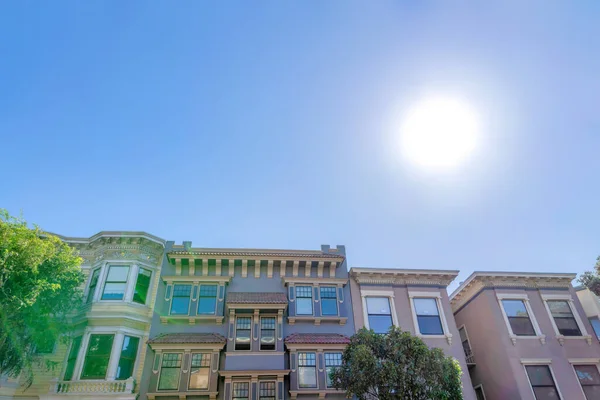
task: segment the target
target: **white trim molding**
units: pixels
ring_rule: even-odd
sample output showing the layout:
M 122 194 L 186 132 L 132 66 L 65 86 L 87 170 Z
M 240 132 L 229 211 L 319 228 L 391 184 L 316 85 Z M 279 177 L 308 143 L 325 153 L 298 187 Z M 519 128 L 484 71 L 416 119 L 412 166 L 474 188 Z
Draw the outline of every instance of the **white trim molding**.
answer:
M 576 309 L 573 298 L 570 294 L 549 294 L 541 293 L 541 297 L 551 322 L 557 339 L 562 347 L 564 344 L 565 340 L 584 339 L 590 346 L 592 343 L 592 336 L 588 332 Z M 574 318 L 582 335 L 580 336 L 565 336 L 560 333 L 548 304 L 548 301 L 565 301 L 569 307 Z
M 530 305 L 528 295 L 524 294 L 496 293 L 497 300 L 511 340 L 514 346 L 519 339 L 538 339 L 542 344 L 546 344 L 546 335 L 542 333 L 532 309 Z M 501 300 L 521 300 L 525 306 L 530 320 L 534 328 L 536 335 L 534 336 L 523 336 L 514 334 L 507 315 Z

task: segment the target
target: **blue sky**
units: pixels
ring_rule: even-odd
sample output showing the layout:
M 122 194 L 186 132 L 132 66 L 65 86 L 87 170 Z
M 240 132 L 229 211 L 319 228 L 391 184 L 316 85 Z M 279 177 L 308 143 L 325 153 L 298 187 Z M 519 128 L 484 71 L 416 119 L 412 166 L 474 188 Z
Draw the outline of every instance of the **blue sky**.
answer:
M 350 266 L 461 269 L 456 284 L 474 270 L 506 270 L 580 272 L 592 268 L 599 249 L 600 49 L 600 2 L 460 2 L 383 1 L 223 2 L 210 6 L 208 2 L 50 2 L 15 1 L 0 4 L 0 205 L 49 231 L 71 236 L 89 236 L 101 230 L 143 230 L 172 241 L 192 240 L 195 246 L 291 248 L 317 249 L 321 243 L 346 245 Z M 468 99 L 482 120 L 481 143 L 474 156 L 457 172 L 443 174 L 414 168 L 403 160 L 394 144 L 399 132 L 399 114 L 425 93 L 441 93 Z

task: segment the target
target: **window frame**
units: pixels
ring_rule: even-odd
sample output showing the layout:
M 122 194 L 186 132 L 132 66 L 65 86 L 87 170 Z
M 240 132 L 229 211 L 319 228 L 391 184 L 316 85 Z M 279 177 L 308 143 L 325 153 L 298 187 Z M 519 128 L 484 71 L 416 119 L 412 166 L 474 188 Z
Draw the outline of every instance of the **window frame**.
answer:
M 165 352 L 161 354 L 160 365 L 156 387 L 157 392 L 175 392 L 179 391 L 181 384 L 181 376 L 184 360 L 184 353 L 180 351 L 174 351 L 172 352 Z M 177 354 L 181 355 L 181 360 L 180 365 L 178 368 L 179 370 L 177 384 L 177 389 L 160 389 L 160 385 L 162 374 L 164 358 L 166 354 Z M 172 367 L 167 367 L 170 369 L 175 369 Z
M 138 339 L 138 342 L 135 354 L 135 358 L 133 359 L 131 376 L 134 377 L 136 369 L 139 358 L 139 355 L 142 347 L 141 345 L 142 341 L 142 337 L 136 335 L 125 333 L 123 336 L 123 340 L 120 347 L 118 359 L 116 364 L 115 375 L 115 380 L 126 380 L 130 378 L 119 379 L 117 378 L 118 372 L 118 368 L 121 361 L 123 350 L 123 346 L 125 343 L 125 338 L 129 337 Z M 113 342 L 113 346 L 115 345 Z
M 314 316 L 315 312 L 314 300 L 314 285 L 303 284 L 299 284 L 294 286 L 295 311 L 296 311 L 295 315 L 300 317 L 309 316 Z M 311 311 L 310 313 L 299 313 L 298 310 L 299 299 L 310 299 Z M 302 296 L 298 296 L 298 288 L 309 288 L 310 297 Z
M 87 345 L 85 350 L 83 354 L 83 359 L 81 365 L 81 370 L 79 373 L 79 380 L 106 380 L 109 369 L 111 365 L 113 349 L 115 345 L 115 341 L 116 333 L 108 333 L 100 332 L 96 333 L 94 332 L 90 332 L 87 341 Z M 84 373 L 87 362 L 89 349 L 91 344 L 91 340 L 93 336 L 106 336 L 112 338 L 108 354 L 108 358 L 105 372 L 104 373 L 104 377 L 95 376 L 91 377 L 84 377 Z
M 243 315 L 237 315 L 235 316 L 234 335 L 234 341 L 233 345 L 234 347 L 234 351 L 249 352 L 253 351 L 252 350 L 253 327 L 254 323 L 253 316 L 251 315 L 245 315 L 241 314 Z M 238 319 L 240 318 L 248 318 L 250 321 L 250 329 L 243 329 L 244 331 L 248 330 L 249 332 L 249 347 L 246 351 L 246 349 L 237 349 L 238 326 Z
M 297 383 L 298 389 L 319 389 L 318 361 L 318 352 L 316 351 L 304 350 L 306 351 L 297 351 Z M 300 368 L 313 368 L 315 373 L 315 386 L 302 386 L 300 382 Z M 314 354 L 314 365 L 308 366 L 300 365 L 300 354 Z
M 274 315 L 261 315 L 258 322 L 259 322 L 258 326 L 259 332 L 259 351 L 269 352 L 276 351 L 277 351 L 277 317 Z M 262 349 L 262 342 L 263 332 L 262 323 L 263 319 L 267 319 L 266 318 L 272 319 L 274 320 L 273 337 L 274 338 L 273 349 Z
M 556 378 L 551 365 L 551 360 L 521 360 L 521 363 L 532 393 L 533 399 L 537 399 L 535 392 L 528 373 L 526 367 L 529 366 L 545 366 L 549 369 L 551 376 L 553 380 L 554 386 L 559 397 L 558 400 L 565 400 L 565 399 L 560 391 Z
M 121 264 L 119 263 L 107 263 L 105 267 L 106 271 L 103 278 L 102 287 L 102 291 L 99 299 L 100 301 L 117 302 L 125 302 L 126 298 L 127 290 L 130 283 L 133 268 L 132 264 L 126 263 Z M 123 297 L 120 299 L 108 299 L 104 298 L 104 293 L 106 289 L 106 283 L 126 283 L 123 292 Z M 127 277 L 125 281 L 108 281 L 109 274 L 112 267 L 128 267 Z
M 250 381 L 242 380 L 238 381 L 233 381 L 231 387 L 231 398 L 232 400 L 239 399 L 245 399 L 250 400 L 252 397 L 252 386 Z M 247 397 L 235 397 L 234 393 L 235 385 L 236 384 L 244 384 L 248 385 L 248 393 Z
M 257 392 L 258 390 L 258 397 L 257 395 L 258 400 L 264 399 L 267 398 L 272 398 L 275 400 L 277 400 L 277 381 L 273 380 L 259 380 L 258 383 Z M 275 386 L 273 387 L 274 393 L 274 395 L 272 396 L 265 397 L 261 397 L 261 387 L 259 386 L 264 383 L 271 383 Z
M 190 312 L 193 294 L 193 285 L 190 283 L 174 283 L 172 286 L 170 299 L 169 310 L 169 316 L 173 315 L 174 316 L 189 316 Z M 188 297 L 188 308 L 186 313 L 177 313 L 173 314 L 172 311 L 173 306 L 175 297 L 176 298 L 183 298 L 183 296 L 175 296 L 175 287 L 179 285 L 180 286 L 188 286 L 190 287 L 190 291 Z
M 324 284 L 326 285 L 319 285 L 318 287 L 320 304 L 320 308 L 321 316 L 324 317 L 337 317 L 341 314 L 340 313 L 338 298 L 338 287 L 336 286 L 330 285 Z M 323 311 L 323 300 L 322 289 L 324 288 L 329 289 L 333 288 L 334 290 L 335 297 L 333 298 L 328 297 L 327 300 L 329 301 L 333 300 L 335 304 L 336 309 L 336 313 L 334 314 L 324 314 Z
M 72 381 L 76 374 L 76 370 L 77 362 L 85 334 L 81 333 L 74 337 L 69 344 L 69 348 L 66 356 L 66 360 L 64 369 L 60 375 L 64 381 Z M 66 379 L 65 376 L 68 370 L 68 364 L 71 359 L 73 360 L 73 367 L 69 379 Z M 74 344 L 76 339 L 79 339 L 78 345 L 73 358 L 71 358 L 71 353 L 72 353 Z
M 484 400 L 488 400 L 486 398 L 485 391 L 483 387 L 483 384 L 479 384 L 473 387 L 473 388 L 475 392 L 476 396 L 476 400 L 477 398 L 477 393 L 476 391 L 478 388 L 481 389 L 481 394 L 482 392 L 483 398 Z
M 513 345 L 515 345 L 517 339 L 537 339 L 544 343 L 546 336 L 542 333 L 534 313 L 531 307 L 528 295 L 526 294 L 497 293 L 496 296 L 503 318 Z M 529 336 L 521 336 L 514 334 L 504 307 L 502 300 L 522 300 L 526 309 L 535 332 L 535 335 Z
M 591 338 L 575 306 L 573 298 L 570 294 L 543 294 L 542 292 L 541 296 L 545 307 L 552 324 L 556 337 L 561 340 L 566 339 L 588 339 L 591 343 Z M 569 307 L 579 329 L 581 334 L 580 336 L 566 336 L 561 334 L 557 326 L 547 301 L 565 301 Z
M 592 317 L 588 317 L 588 320 L 592 329 L 598 340 L 600 340 L 600 319 L 598 316 L 594 316 Z M 593 320 L 597 321 L 598 325 L 598 330 L 594 327 Z
M 343 352 L 344 351 L 341 350 L 337 351 L 324 351 L 323 354 L 324 368 L 323 368 L 325 372 L 325 387 L 328 389 L 335 389 L 334 386 L 330 386 L 328 383 L 329 379 L 329 375 L 328 368 L 338 368 L 340 367 L 342 363 Z M 340 363 L 341 364 L 337 365 L 328 366 L 327 361 L 327 354 L 339 354 L 340 356 Z
M 600 368 L 599 364 L 600 360 L 596 359 L 592 359 L 588 360 L 585 359 L 581 360 L 569 360 L 576 378 L 579 383 L 579 387 L 581 388 L 584 399 L 588 399 L 583 388 L 583 386 L 577 374 L 575 367 L 582 366 L 595 366 L 600 376 Z M 600 386 L 600 385 L 585 385 L 588 386 Z
M 452 337 L 445 316 L 441 301 L 441 294 L 438 292 L 409 292 L 409 296 L 415 332 L 419 337 L 428 338 L 447 338 L 448 340 Z M 418 322 L 418 317 L 414 300 L 417 299 L 432 299 L 435 301 L 442 330 L 442 334 L 423 334 L 420 329 L 420 326 Z
M 213 356 L 212 352 L 198 350 L 190 352 L 190 361 L 187 388 L 190 391 L 209 391 L 211 384 L 211 377 L 212 371 L 211 373 L 212 366 Z M 208 370 L 208 384 L 206 388 L 192 388 L 191 386 L 192 370 L 195 368 L 200 369 L 204 368 Z M 193 367 L 193 356 L 198 354 L 202 354 L 203 356 L 208 355 L 209 359 L 208 366 Z
M 94 302 L 95 293 L 98 287 L 100 282 L 102 269 L 101 267 L 97 267 L 97 268 L 92 269 L 88 283 L 87 288 L 87 292 L 84 304 L 88 305 Z M 94 274 L 96 274 L 97 272 L 97 277 L 96 282 L 93 287 L 93 290 L 91 285 L 94 278 Z
M 386 290 L 361 290 L 361 295 L 363 311 L 363 315 L 364 327 L 367 329 L 371 329 L 368 317 L 367 298 L 372 297 L 387 298 L 390 306 L 391 317 L 392 321 L 392 326 L 399 327 L 395 305 L 395 296 L 394 291 Z
M 154 275 L 154 271 L 152 269 L 139 265 L 136 277 L 135 282 L 133 285 L 133 289 L 132 293 L 131 302 L 137 304 L 144 305 L 148 305 L 149 295 L 151 292 L 152 284 L 152 280 Z M 144 270 L 150 273 L 146 295 L 146 298 L 144 303 L 139 302 L 135 300 L 136 292 L 137 287 L 140 274 L 143 270 Z
M 218 283 L 199 283 L 198 286 L 198 290 L 196 310 L 196 316 L 217 316 L 218 303 L 219 293 L 219 287 Z M 213 309 L 212 313 L 204 313 L 199 311 L 200 308 L 201 298 L 213 298 L 213 296 L 201 296 L 201 291 L 203 286 L 213 286 L 216 288 L 214 297 L 215 303 L 214 309 Z

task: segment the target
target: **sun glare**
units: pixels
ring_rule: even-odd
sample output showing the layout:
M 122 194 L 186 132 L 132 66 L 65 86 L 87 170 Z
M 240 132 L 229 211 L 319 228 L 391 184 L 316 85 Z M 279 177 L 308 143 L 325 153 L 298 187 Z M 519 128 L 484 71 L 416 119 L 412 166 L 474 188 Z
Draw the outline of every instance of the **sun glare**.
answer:
M 454 168 L 462 164 L 476 148 L 477 142 L 478 127 L 476 115 L 469 105 L 457 99 L 442 97 L 434 97 L 425 99 L 411 107 L 404 117 L 401 129 L 401 149 L 403 156 L 412 163 L 422 167 L 433 169 L 449 169 Z

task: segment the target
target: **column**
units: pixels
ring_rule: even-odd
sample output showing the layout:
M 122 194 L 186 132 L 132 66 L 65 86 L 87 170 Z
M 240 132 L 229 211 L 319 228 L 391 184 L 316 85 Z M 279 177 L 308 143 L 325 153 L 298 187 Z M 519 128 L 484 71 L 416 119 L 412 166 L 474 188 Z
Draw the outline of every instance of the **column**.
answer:
M 124 334 L 122 331 L 118 331 L 115 335 L 113 340 L 113 344 L 110 356 L 109 363 L 107 371 L 106 380 L 110 381 L 115 380 L 118 365 L 124 340 Z
M 311 275 L 311 273 L 312 261 L 306 261 L 305 270 L 305 277 L 309 278 Z
M 267 276 L 268 278 L 272 278 L 273 276 L 273 260 L 268 260 L 267 269 Z
M 133 298 L 134 291 L 136 282 L 137 282 L 137 278 L 139 271 L 139 264 L 133 263 L 130 270 L 128 279 L 125 292 L 124 299 L 125 302 L 131 302 Z

